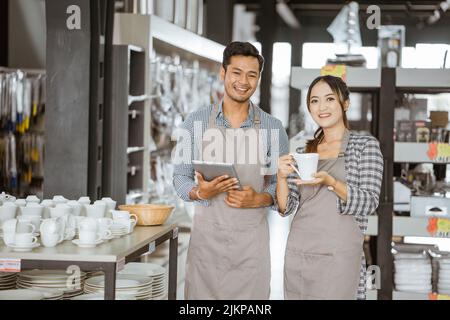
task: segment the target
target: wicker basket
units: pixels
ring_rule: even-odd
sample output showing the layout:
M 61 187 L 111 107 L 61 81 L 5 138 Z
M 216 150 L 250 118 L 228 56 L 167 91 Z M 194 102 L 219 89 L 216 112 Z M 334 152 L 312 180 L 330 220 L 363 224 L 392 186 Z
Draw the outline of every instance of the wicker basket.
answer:
M 137 225 L 148 226 L 165 224 L 163 223 L 168 219 L 174 208 L 174 206 L 154 204 L 137 204 L 135 205 L 119 205 L 119 209 L 126 211 L 136 215 L 138 219 L 137 221 Z

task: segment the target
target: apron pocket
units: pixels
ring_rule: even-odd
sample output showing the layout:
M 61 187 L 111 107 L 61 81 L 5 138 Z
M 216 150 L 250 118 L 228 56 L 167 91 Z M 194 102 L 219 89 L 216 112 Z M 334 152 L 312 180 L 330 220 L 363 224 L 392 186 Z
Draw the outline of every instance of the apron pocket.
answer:
M 306 299 L 327 299 L 329 295 L 330 286 L 333 286 L 333 280 L 332 273 L 334 257 L 333 254 L 303 253 L 299 253 L 300 284 L 300 295 Z

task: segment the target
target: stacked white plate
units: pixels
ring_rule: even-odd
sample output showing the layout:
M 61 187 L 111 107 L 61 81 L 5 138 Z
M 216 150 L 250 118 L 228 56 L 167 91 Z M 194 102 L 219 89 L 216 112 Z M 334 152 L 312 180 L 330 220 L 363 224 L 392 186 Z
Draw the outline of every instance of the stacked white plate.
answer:
M 404 253 L 403 256 L 399 256 L 394 260 L 395 268 L 394 282 L 395 284 L 396 290 L 407 292 L 428 293 L 432 293 L 432 269 L 430 260 L 418 254 L 408 254 Z
M 447 259 L 441 259 L 439 262 L 439 271 L 438 288 L 438 292 L 441 294 L 445 294 L 450 295 L 450 258 L 445 258 Z
M 12 273 L 0 272 L 0 290 L 16 289 L 16 281 L 17 275 L 16 273 Z
M 90 294 L 84 294 L 71 299 L 72 300 L 104 300 L 104 293 L 94 293 Z M 116 294 L 115 299 L 116 300 L 135 300 L 137 299 L 133 296 L 132 295 Z
M 63 299 L 68 299 L 83 293 L 83 285 L 86 278 L 86 273 L 81 272 L 80 277 L 80 287 L 78 288 L 74 287 L 75 283 L 68 283 L 68 278 L 73 276 L 71 274 L 67 274 L 65 270 L 31 270 L 19 273 L 17 280 L 17 286 L 18 288 L 39 290 L 40 289 L 45 291 L 47 289 L 58 289 L 62 290 L 63 294 Z
M 112 224 L 110 228 L 112 235 L 114 238 L 118 238 L 127 234 L 127 229 L 125 226 L 118 224 Z
M 152 287 L 152 291 L 151 300 L 158 300 L 167 299 L 167 282 L 168 284 L 166 269 L 160 265 L 149 263 L 129 263 L 125 265 L 123 270 L 118 273 L 121 274 L 128 274 L 145 276 L 150 277 L 153 281 Z
M 152 279 L 149 277 L 134 275 L 118 274 L 116 278 L 116 293 L 118 296 L 125 295 L 130 296 L 137 300 L 149 300 L 152 295 Z M 90 278 L 85 281 L 84 292 L 88 294 L 95 294 L 104 293 L 104 289 L 105 283 L 104 276 L 99 276 Z
M 42 300 L 45 298 L 45 294 L 41 292 L 35 290 L 27 289 L 14 289 L 10 290 L 4 290 L 0 291 L 0 300 Z

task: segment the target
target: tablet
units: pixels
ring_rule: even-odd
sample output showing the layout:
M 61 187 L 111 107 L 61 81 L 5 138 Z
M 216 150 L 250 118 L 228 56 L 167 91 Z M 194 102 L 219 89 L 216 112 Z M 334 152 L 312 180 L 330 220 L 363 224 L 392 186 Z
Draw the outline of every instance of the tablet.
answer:
M 238 178 L 238 185 L 241 186 L 237 173 L 233 164 L 227 163 L 213 162 L 201 161 L 193 160 L 194 169 L 203 175 L 203 177 L 206 181 L 210 181 L 217 177 L 224 175 L 228 175 L 229 177 Z

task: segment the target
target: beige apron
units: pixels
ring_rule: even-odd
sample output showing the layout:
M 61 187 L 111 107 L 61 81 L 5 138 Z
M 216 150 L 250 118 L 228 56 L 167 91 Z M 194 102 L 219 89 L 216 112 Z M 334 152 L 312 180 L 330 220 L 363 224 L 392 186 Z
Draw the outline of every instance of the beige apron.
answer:
M 266 208 L 244 209 L 231 208 L 224 201 L 227 193 L 223 193 L 210 200 L 210 207 L 205 207 L 200 205 L 196 205 L 186 267 L 185 290 L 185 299 L 268 299 L 270 291 L 270 267 L 269 234 Z M 256 164 L 239 164 L 235 162 L 236 170 L 242 185 L 250 185 L 258 192 L 262 192 L 264 185 L 264 177 L 260 171 L 260 161 Z M 254 128 L 246 129 L 259 131 L 260 125 L 259 108 L 250 105 L 253 109 Z M 218 113 L 218 106 L 212 108 L 208 129 L 217 128 L 215 121 Z M 245 141 L 239 141 L 236 150 L 236 155 L 249 151 L 245 147 Z M 204 156 L 203 160 L 212 161 Z M 221 128 L 218 128 L 226 135 Z
M 341 300 L 356 299 L 360 276 L 361 256 L 363 252 L 363 236 L 353 216 L 340 214 L 337 208 L 337 195 L 325 186 L 300 186 L 300 207 L 293 220 L 286 248 L 284 286 L 286 299 L 337 299 Z M 348 142 L 349 132 L 346 130 L 341 147 L 341 151 L 337 159 L 319 160 L 319 166 L 318 171 L 326 171 L 339 180 L 345 182 L 345 162 L 344 153 Z

